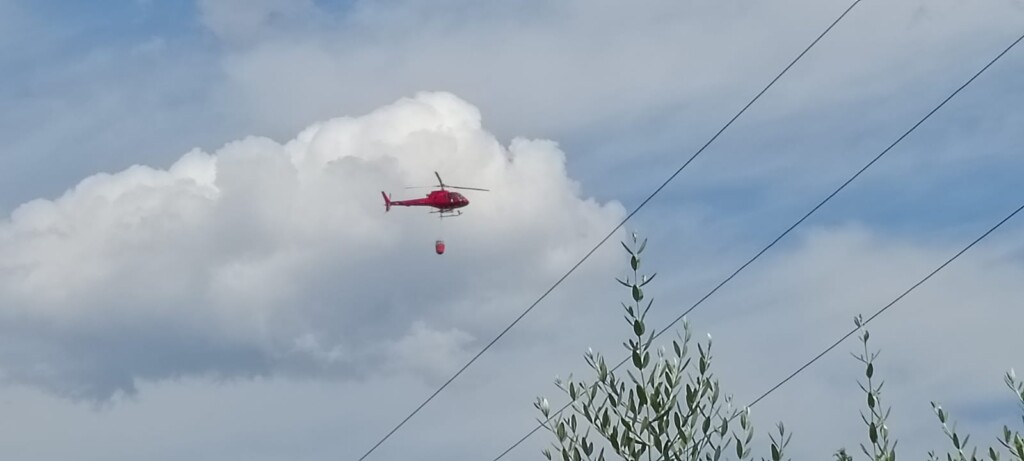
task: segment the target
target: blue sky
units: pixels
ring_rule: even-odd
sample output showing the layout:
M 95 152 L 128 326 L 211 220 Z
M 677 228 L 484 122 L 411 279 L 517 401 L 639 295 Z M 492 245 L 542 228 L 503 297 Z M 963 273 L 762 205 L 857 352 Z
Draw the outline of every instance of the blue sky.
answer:
M 16 459 L 176 459 L 187 458 L 309 459 L 357 457 L 527 306 L 705 142 L 848 4 L 791 0 L 758 6 L 740 2 L 499 2 L 128 1 L 111 3 L 0 1 L 0 249 L 8 260 L 0 264 L 0 402 L 0 444 Z M 1018 0 L 974 4 L 904 0 L 885 5 L 866 0 L 626 226 L 651 237 L 649 266 L 659 274 L 657 322 L 672 319 L 897 138 L 1020 34 L 1024 7 Z M 1020 204 L 1024 49 L 1014 49 L 692 317 L 697 331 L 714 333 L 724 382 L 742 401 L 755 396 L 849 327 L 853 313 L 870 314 Z M 1020 321 L 1021 225 L 1013 222 L 874 327 L 893 373 L 894 425 L 906 428 L 903 457 L 943 445 L 926 402 L 936 398 L 962 414 L 978 441 L 1007 421 L 1000 376 L 1024 344 L 1010 332 Z M 532 426 L 532 395 L 553 395 L 550 379 L 581 367 L 579 355 L 588 345 L 612 353 L 621 330 L 613 279 L 625 266 L 614 240 L 374 456 L 384 459 L 414 449 L 429 459 L 494 456 Z M 857 428 L 856 366 L 843 351 L 809 371 L 756 410 L 760 429 L 781 418 L 796 430 L 794 456 L 827 456 Z M 439 225 L 405 208 L 384 215 L 378 191 L 428 181 L 436 168 L 452 183 L 489 186 L 460 221 Z M 827 429 L 811 421 L 831 416 L 820 402 L 843 398 L 846 419 Z M 539 437 L 507 459 L 534 459 L 543 442 Z M 440 231 L 452 250 L 440 259 L 429 250 Z M 121 447 L 104 443 L 114 436 L 131 439 Z

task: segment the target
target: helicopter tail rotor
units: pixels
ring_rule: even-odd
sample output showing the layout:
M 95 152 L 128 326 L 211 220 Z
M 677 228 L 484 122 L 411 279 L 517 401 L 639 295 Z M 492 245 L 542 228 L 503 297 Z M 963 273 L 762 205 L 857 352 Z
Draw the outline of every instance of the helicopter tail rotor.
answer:
M 390 199 L 384 191 L 381 191 L 381 193 L 385 203 L 385 210 L 387 213 L 390 209 L 391 205 L 391 201 Z

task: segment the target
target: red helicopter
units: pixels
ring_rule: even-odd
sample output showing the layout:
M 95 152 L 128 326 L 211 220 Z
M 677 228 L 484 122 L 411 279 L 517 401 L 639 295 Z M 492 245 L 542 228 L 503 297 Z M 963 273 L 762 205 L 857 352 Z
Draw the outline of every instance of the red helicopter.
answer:
M 436 208 L 430 213 L 438 213 L 440 218 L 460 216 L 463 212 L 458 209 L 467 206 L 470 202 L 466 197 L 457 192 L 450 191 L 447 189 L 457 189 L 483 191 L 488 191 L 488 189 L 446 185 L 435 170 L 435 175 L 438 180 L 440 189 L 432 191 L 424 198 L 405 200 L 392 200 L 388 194 L 382 191 L 386 213 L 393 206 L 424 206 Z M 444 240 L 436 240 L 435 249 L 438 254 L 443 254 L 445 247 Z M 420 187 L 406 187 L 410 189 L 436 186 L 422 186 Z

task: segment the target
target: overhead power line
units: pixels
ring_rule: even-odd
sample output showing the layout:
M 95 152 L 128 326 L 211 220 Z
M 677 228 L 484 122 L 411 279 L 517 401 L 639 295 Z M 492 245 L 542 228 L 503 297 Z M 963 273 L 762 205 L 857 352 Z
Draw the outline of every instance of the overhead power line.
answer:
M 766 252 L 830 200 L 922 124 L 935 113 L 1020 42 L 1024 38 L 1024 34 L 1013 42 L 963 84 L 954 91 L 895 141 L 858 171 L 802 217 L 746 262 L 709 292 L 671 322 L 663 329 L 654 335 L 655 339 L 665 333 L 737 275 Z M 535 428 L 530 431 L 502 453 L 493 460 L 498 461 L 521 444 L 544 426 L 539 423 Z M 629 361 L 628 357 L 610 370 L 615 371 Z M 568 408 L 572 404 L 571 400 L 557 412 L 551 414 L 555 415 Z M 772 391 L 762 396 L 759 400 Z
M 795 377 L 866 325 L 891 307 L 948 265 L 1020 212 L 1024 208 L 1024 203 L 1008 215 L 945 262 L 889 303 L 877 311 L 871 316 L 862 322 L 860 327 L 855 328 L 837 340 L 831 345 L 777 384 L 750 403 L 747 407 L 752 407 Z
M 694 154 L 624 219 L 563 276 L 558 280 L 532 304 L 451 377 L 365 453 L 358 460 L 362 461 L 370 455 L 449 385 L 532 310 L 583 263 L 641 209 L 713 142 L 812 48 L 862 0 L 856 0 L 838 17 L 767 85 Z
M 882 308 L 875 312 L 872 316 L 844 335 L 809 361 L 750 403 L 747 408 L 752 407 L 780 388 L 836 347 L 891 307 L 967 251 L 1024 209 L 1024 203 L 1016 209 L 941 265 Z M 728 419 L 730 423 L 741 415 L 737 413 Z M 661 456 L 655 461 L 663 461 L 665 456 Z

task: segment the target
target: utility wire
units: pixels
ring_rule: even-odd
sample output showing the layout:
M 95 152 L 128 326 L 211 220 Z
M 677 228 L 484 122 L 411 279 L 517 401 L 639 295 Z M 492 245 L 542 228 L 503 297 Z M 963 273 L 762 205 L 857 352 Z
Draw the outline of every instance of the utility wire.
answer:
M 926 276 L 888 304 L 876 312 L 870 317 L 861 323 L 861 325 L 846 334 L 805 364 L 749 404 L 748 407 L 752 407 L 796 376 L 814 363 L 888 309 L 908 294 L 958 258 L 976 244 L 985 238 L 1017 214 L 1024 208 L 1023 204 L 990 229 L 961 250 L 956 254 Z
M 795 377 L 851 336 L 865 326 L 871 321 L 887 310 L 915 289 L 955 260 L 1024 209 L 1024 203 L 992 227 L 922 279 L 916 283 L 888 304 L 876 312 L 866 320 L 836 341 L 816 356 L 749 404 L 746 408 L 752 407 Z M 742 414 L 736 413 L 726 421 L 730 423 Z M 663 461 L 665 456 L 660 456 L 657 461 Z M 532 432 L 536 431 L 539 427 Z
M 796 222 L 709 292 L 660 331 L 653 338 L 658 338 L 695 309 L 748 266 L 809 217 L 911 133 L 915 130 L 943 106 L 1019 43 L 1024 37 L 1024 34 L 1018 38 L 914 125 L 895 141 Z M 543 423 L 538 425 L 493 460 L 498 461 L 521 444 L 539 430 L 556 415 L 570 407 L 573 402 L 571 400 Z M 830 348 L 785 380 L 790 379 L 830 350 Z M 758 402 L 785 382 L 784 381 L 754 401 L 750 406 Z M 613 372 L 630 360 L 626 358 L 610 370 Z M 852 332 L 832 346 L 833 348 L 854 333 Z M 1017 209 L 1011 216 L 1021 210 Z M 1002 224 L 1001 221 L 996 227 Z
M 501 332 L 459 370 L 363 455 L 357 461 L 363 461 L 440 393 L 511 329 L 582 264 L 627 222 L 712 143 L 730 126 L 812 48 L 862 0 L 855 0 L 851 5 L 767 85 L 709 140 L 623 220 L 563 276 Z

